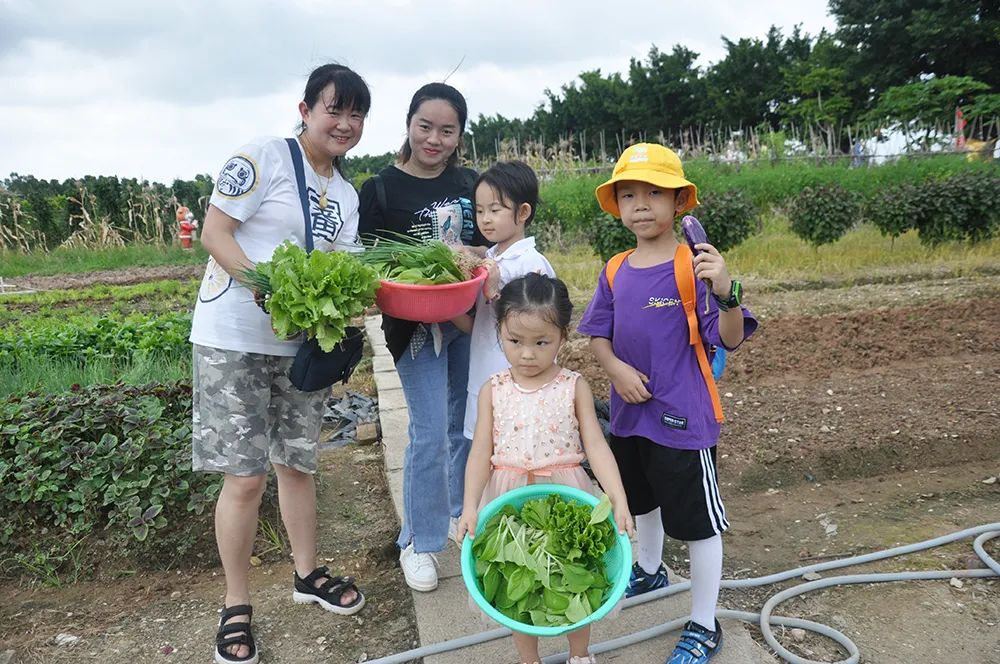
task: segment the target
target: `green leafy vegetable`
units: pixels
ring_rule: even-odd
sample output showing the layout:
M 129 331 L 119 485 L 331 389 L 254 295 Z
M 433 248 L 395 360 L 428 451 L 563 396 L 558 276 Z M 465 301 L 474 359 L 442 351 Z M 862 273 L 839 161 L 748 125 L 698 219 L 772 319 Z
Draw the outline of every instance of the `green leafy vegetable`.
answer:
M 360 315 L 374 303 L 379 280 L 374 269 L 364 264 L 354 255 L 344 252 L 314 251 L 308 254 L 298 246 L 286 241 L 276 249 L 270 261 L 257 263 L 255 269 L 244 273 L 244 281 L 265 296 L 265 307 L 271 315 L 272 324 L 278 336 L 289 337 L 304 331 L 311 338 L 316 338 L 324 351 L 330 351 L 344 338 L 347 326 L 352 318 Z
M 605 495 L 594 509 L 552 494 L 547 497 L 528 501 L 519 510 L 506 505 L 482 527 L 473 544 L 477 576 L 481 583 L 484 597 L 500 612 L 517 621 L 538 626 L 563 626 L 582 621 L 601 605 L 611 585 L 605 573 L 604 556 L 615 545 L 616 529 L 607 519 L 611 511 L 610 500 Z

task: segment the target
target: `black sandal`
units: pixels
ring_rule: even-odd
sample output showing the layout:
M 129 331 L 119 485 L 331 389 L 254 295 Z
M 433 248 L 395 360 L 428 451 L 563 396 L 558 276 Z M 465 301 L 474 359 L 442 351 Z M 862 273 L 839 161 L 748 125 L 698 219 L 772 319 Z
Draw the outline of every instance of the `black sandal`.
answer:
M 215 663 L 220 664 L 258 664 L 258 654 L 250 623 L 253 611 L 252 606 L 248 605 L 236 605 L 231 607 L 223 607 L 221 612 L 220 623 L 216 638 L 216 644 Z M 247 646 L 249 650 L 248 656 L 241 658 L 227 652 L 227 649 L 233 646 Z M 246 615 L 248 619 L 246 622 L 235 622 L 227 624 L 227 620 L 239 615 Z
M 365 597 L 356 585 L 353 577 L 347 576 L 330 577 L 327 566 L 323 566 L 316 569 L 304 578 L 299 577 L 296 571 L 294 575 L 294 584 L 293 601 L 300 604 L 317 603 L 326 610 L 341 615 L 353 615 L 362 609 L 365 603 Z M 353 590 L 356 594 L 355 599 L 348 604 L 342 604 L 343 594 Z M 317 587 L 314 583 L 321 578 L 325 580 Z

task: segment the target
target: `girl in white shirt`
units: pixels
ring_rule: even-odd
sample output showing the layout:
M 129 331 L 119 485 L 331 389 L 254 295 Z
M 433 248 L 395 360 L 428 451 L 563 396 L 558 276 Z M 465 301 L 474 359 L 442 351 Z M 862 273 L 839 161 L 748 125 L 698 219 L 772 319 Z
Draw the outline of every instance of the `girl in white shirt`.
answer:
M 538 203 L 538 180 L 533 170 L 521 160 L 498 163 L 480 175 L 475 184 L 475 208 L 477 225 L 485 238 L 494 244 L 486 253 L 489 274 L 486 287 L 488 298 L 482 292 L 478 295 L 474 317 L 463 316 L 452 322 L 471 333 L 470 363 L 464 429 L 465 438 L 472 439 L 475 428 L 480 389 L 492 374 L 505 370 L 510 366 L 499 342 L 496 317 L 492 302 L 504 285 L 529 273 L 538 273 L 554 278 L 555 273 L 550 263 L 535 247 L 535 238 L 525 236 L 527 227 L 534 218 Z

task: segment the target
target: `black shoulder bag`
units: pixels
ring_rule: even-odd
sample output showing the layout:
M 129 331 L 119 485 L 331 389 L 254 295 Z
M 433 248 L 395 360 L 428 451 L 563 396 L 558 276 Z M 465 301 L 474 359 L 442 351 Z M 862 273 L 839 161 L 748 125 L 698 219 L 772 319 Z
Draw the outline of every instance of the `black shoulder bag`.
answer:
M 316 338 L 306 339 L 297 352 L 289 372 L 289 377 L 293 385 L 301 391 L 310 392 L 328 388 L 338 381 L 346 383 L 363 356 L 363 340 L 362 331 L 356 327 L 348 326 L 343 340 L 329 352 L 322 351 Z M 292 158 L 305 224 L 306 251 L 311 252 L 314 248 L 307 190 L 301 153 L 296 140 L 289 138 L 287 141 Z

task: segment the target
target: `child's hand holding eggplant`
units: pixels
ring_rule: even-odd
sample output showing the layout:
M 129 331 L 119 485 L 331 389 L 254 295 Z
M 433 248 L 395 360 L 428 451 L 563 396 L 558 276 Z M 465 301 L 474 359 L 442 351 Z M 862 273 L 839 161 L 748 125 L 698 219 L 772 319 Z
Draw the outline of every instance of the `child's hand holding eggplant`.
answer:
M 719 297 L 728 297 L 731 286 L 731 281 L 722 256 L 709 242 L 705 229 L 696 218 L 687 214 L 682 220 L 680 226 L 684 239 L 692 251 L 695 276 L 705 281 L 710 290 L 714 291 Z M 709 292 L 706 290 L 705 313 L 709 313 Z
M 713 245 L 705 243 L 698 244 L 699 252 L 693 259 L 695 278 L 706 280 L 709 284 L 711 291 L 720 298 L 728 299 L 732 283 L 724 258 Z

